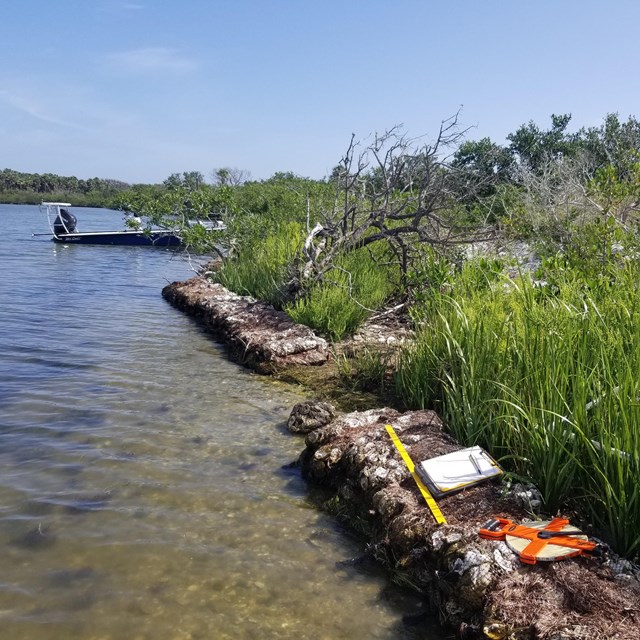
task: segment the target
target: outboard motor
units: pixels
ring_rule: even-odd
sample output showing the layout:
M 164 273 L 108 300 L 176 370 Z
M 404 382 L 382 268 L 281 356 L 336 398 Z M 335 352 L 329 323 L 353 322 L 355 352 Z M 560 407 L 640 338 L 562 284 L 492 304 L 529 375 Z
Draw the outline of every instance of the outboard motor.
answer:
M 57 235 L 75 232 L 77 223 L 76 217 L 66 209 L 62 208 L 54 221 L 53 228 L 54 234 Z

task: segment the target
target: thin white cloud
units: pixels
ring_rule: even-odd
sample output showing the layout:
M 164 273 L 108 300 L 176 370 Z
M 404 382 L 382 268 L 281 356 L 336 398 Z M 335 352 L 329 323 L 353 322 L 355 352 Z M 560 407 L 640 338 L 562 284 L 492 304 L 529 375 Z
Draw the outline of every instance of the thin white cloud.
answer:
M 107 58 L 109 65 L 117 71 L 130 74 L 142 74 L 160 72 L 181 74 L 188 73 L 196 69 L 197 65 L 195 61 L 185 56 L 175 49 L 159 47 L 150 47 L 111 54 Z
M 140 2 L 130 1 L 108 0 L 103 0 L 102 4 L 96 7 L 96 11 L 101 14 L 112 15 L 121 15 L 125 12 L 139 11 L 147 9 L 147 5 Z
M 88 132 L 88 128 L 76 122 L 62 118 L 57 117 L 45 111 L 40 104 L 24 95 L 13 93 L 6 90 L 0 90 L 0 100 L 14 108 L 40 121 L 59 126 Z
M 30 127 L 36 127 L 36 122 L 47 126 L 47 130 L 60 132 L 70 136 L 74 132 L 83 135 L 117 131 L 139 126 L 139 114 L 127 103 L 114 104 L 95 94 L 91 87 L 76 84 L 51 76 L 34 76 L 28 79 L 0 75 L 0 119 L 5 126 L 12 113 L 21 115 L 23 120 L 27 117 L 33 121 L 16 121 L 16 126 L 25 130 Z

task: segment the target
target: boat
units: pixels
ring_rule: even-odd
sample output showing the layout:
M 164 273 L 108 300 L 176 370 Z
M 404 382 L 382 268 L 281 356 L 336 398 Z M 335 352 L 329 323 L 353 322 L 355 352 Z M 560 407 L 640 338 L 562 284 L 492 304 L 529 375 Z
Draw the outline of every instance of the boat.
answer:
M 152 246 L 163 247 L 178 246 L 182 244 L 181 238 L 175 230 L 159 229 L 127 229 L 115 231 L 91 231 L 83 232 L 78 230 L 76 217 L 70 210 L 71 204 L 59 202 L 41 202 L 41 209 L 46 213 L 51 233 L 41 235 L 51 235 L 54 242 L 68 244 L 109 245 L 136 246 Z

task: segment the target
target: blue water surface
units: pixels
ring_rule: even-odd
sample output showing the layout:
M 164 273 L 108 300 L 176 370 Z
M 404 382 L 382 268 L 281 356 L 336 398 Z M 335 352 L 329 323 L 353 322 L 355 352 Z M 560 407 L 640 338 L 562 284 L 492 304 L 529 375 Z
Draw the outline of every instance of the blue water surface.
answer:
M 401 616 L 420 612 L 420 599 L 392 586 L 376 567 L 354 568 L 342 562 L 363 552 L 363 542 L 353 539 L 310 503 L 306 486 L 295 470 L 286 467 L 303 449 L 303 440 L 286 432 L 284 424 L 292 405 L 303 397 L 299 391 L 253 374 L 227 360 L 223 349 L 186 316 L 166 304 L 160 293 L 164 284 L 192 276 L 194 265 L 179 252 L 159 248 L 64 246 L 31 234 L 47 232 L 46 219 L 38 207 L 0 205 L 0 550 L 0 638 L 39 640 L 51 639 L 144 640 L 279 638 L 303 639 L 443 637 L 437 629 L 405 626 Z M 121 213 L 94 209 L 77 209 L 79 228 L 89 230 L 122 228 Z

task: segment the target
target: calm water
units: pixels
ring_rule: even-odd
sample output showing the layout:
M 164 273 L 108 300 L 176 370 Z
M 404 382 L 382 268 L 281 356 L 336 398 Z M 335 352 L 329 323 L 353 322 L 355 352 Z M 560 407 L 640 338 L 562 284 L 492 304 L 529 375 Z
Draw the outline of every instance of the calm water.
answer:
M 291 389 L 250 373 L 226 360 L 220 347 L 159 296 L 164 283 L 191 275 L 189 264 L 176 254 L 153 248 L 59 246 L 30 234 L 46 230 L 46 220 L 37 207 L 0 205 L 0 468 L 0 638 L 39 640 L 52 639 L 139 640 L 230 639 L 441 638 L 440 631 L 405 626 L 401 616 L 419 611 L 417 598 L 390 586 L 375 568 L 341 568 L 336 564 L 362 554 L 362 546 L 311 505 L 307 488 L 296 472 L 282 468 L 299 454 L 304 443 L 283 428 L 291 406 L 301 398 Z M 121 228 L 119 213 L 77 209 L 80 229 Z

